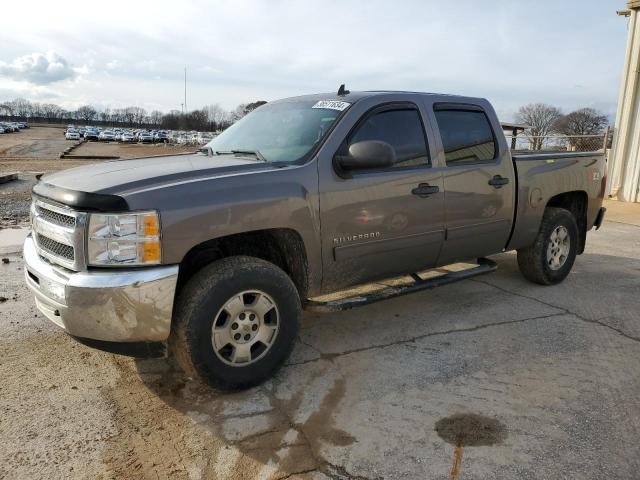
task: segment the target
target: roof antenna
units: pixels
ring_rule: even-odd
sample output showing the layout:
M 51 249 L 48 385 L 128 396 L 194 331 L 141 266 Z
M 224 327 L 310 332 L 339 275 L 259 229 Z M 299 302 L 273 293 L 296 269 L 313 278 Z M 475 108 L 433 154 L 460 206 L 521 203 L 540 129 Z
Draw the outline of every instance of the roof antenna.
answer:
M 341 84 L 343 85 L 340 85 L 337 95 L 340 96 L 344 96 L 350 93 L 350 91 L 345 89 L 345 84 Z

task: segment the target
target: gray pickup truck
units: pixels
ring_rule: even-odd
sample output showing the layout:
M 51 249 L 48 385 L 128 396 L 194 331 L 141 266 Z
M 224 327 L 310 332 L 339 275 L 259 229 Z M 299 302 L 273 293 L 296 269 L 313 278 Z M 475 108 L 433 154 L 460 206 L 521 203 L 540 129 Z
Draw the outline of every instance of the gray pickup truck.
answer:
M 484 99 L 410 92 L 347 92 L 342 87 L 338 94 L 309 95 L 267 103 L 233 125 L 197 153 L 94 164 L 47 175 L 33 188 L 32 232 L 24 244 L 25 274 L 40 311 L 72 336 L 103 349 L 157 354 L 160 347 L 175 357 L 186 373 L 220 389 L 246 388 L 267 379 L 287 358 L 297 337 L 302 308 L 323 306 L 312 298 L 375 280 L 413 273 L 414 289 L 435 286 L 415 273 L 469 259 L 479 259 L 479 274 L 496 265 L 483 256 L 516 249 L 519 267 L 527 279 L 546 286 L 564 280 L 578 255 L 584 251 L 587 231 L 600 226 L 604 215 L 605 160 L 603 152 L 512 155 L 492 106 Z M 450 281 L 466 277 L 453 272 Z

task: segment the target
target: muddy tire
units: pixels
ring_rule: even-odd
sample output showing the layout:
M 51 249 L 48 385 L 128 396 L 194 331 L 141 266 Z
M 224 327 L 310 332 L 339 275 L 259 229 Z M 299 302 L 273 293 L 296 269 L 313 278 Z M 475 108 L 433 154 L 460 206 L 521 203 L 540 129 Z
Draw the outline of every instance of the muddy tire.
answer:
M 567 210 L 560 208 L 553 208 L 549 207 L 545 211 L 538 234 L 533 245 L 517 251 L 517 257 L 519 268 L 524 277 L 532 282 L 544 285 L 556 284 L 564 280 L 570 272 L 576 257 L 579 238 L 577 223 L 573 215 Z
M 180 291 L 175 308 L 171 335 L 169 341 L 171 354 L 186 373 L 218 390 L 234 390 L 247 388 L 259 384 L 273 375 L 289 356 L 298 333 L 301 314 L 301 304 L 295 285 L 283 270 L 264 260 L 246 256 L 223 258 L 208 265 L 194 275 Z

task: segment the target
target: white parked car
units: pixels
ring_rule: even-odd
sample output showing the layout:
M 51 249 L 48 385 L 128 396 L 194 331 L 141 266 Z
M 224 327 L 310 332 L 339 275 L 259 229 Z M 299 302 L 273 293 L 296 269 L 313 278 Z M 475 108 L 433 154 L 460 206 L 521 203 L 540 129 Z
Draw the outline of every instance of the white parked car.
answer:
M 154 139 L 153 135 L 149 132 L 141 132 L 138 137 L 139 142 L 146 143 L 153 143 Z
M 65 137 L 68 140 L 79 140 L 80 138 L 80 134 L 78 131 L 74 130 L 67 130 Z
M 116 140 L 116 138 L 112 130 L 105 130 L 100 133 L 98 137 L 100 141 L 112 141 Z
M 196 137 L 196 141 L 198 145 L 204 145 L 210 142 L 214 137 L 214 135 L 210 133 L 203 132 L 199 132 Z
M 133 134 L 129 132 L 125 132 L 120 136 L 120 140 L 124 143 L 133 143 L 137 142 L 137 137 Z

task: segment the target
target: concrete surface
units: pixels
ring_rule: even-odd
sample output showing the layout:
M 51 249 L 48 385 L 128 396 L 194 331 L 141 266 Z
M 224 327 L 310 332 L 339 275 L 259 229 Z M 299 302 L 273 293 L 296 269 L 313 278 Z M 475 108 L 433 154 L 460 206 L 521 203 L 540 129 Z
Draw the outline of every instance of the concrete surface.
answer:
M 272 381 L 250 391 L 234 394 L 216 394 L 182 376 L 165 360 L 134 360 L 93 350 L 72 340 L 38 314 L 22 280 L 21 258 L 11 255 L 9 264 L 0 264 L 0 295 L 7 298 L 0 306 L 0 479 L 48 478 L 333 479 L 637 479 L 640 466 L 640 228 L 640 204 L 589 234 L 587 252 L 578 258 L 571 276 L 561 285 L 545 288 L 527 283 L 518 272 L 514 253 L 497 255 L 498 273 L 338 314 L 305 314 L 300 338 L 290 362 Z
M 0 229 L 0 254 L 6 254 L 20 252 L 25 239 L 30 231 L 29 227 L 14 227 L 12 228 L 6 228 Z
M 640 215 L 635 215 L 639 208 L 640 203 L 635 203 L 612 200 L 605 200 L 604 205 L 607 209 L 606 218 L 610 221 L 621 223 L 626 223 L 632 225 L 640 226 Z

